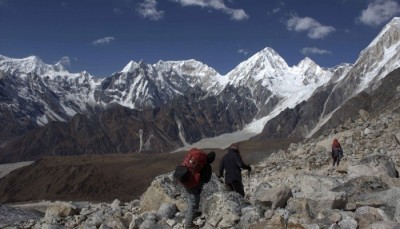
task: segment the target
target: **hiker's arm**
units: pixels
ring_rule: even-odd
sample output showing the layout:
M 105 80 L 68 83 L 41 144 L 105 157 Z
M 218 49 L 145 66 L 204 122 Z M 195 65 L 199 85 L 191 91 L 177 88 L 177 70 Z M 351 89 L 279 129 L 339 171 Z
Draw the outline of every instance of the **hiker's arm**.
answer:
M 244 163 L 242 159 L 242 158 L 238 152 L 235 156 L 237 164 L 240 168 L 245 169 L 249 171 L 251 171 L 251 167 L 248 165 L 244 164 Z
M 243 167 L 241 168 L 248 170 L 250 173 L 251 171 L 251 166 L 249 165 L 243 164 Z
M 212 169 L 210 164 L 206 164 L 202 170 L 201 171 L 201 176 L 204 183 L 208 183 L 211 179 L 212 173 Z

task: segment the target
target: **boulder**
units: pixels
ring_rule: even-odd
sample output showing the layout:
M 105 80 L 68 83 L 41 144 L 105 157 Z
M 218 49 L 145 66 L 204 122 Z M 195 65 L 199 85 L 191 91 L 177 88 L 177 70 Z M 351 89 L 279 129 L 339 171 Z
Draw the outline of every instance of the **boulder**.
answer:
M 129 225 L 128 224 L 123 218 L 110 216 L 101 224 L 100 228 L 104 228 L 121 229 L 128 229 Z
M 207 222 L 214 227 L 228 228 L 233 226 L 239 222 L 241 214 L 241 209 L 245 204 L 243 197 L 239 194 L 235 192 L 218 192 L 207 198 L 203 206 L 203 213 L 205 216 Z
M 339 228 L 354 229 L 358 229 L 358 224 L 355 218 L 357 218 L 356 217 L 355 213 L 351 212 L 345 212 L 341 211 L 342 219 L 339 223 L 338 222 Z
M 281 215 L 277 213 L 276 213 L 269 219 L 262 219 L 258 222 L 254 223 L 250 225 L 249 229 L 287 229 L 287 223 L 284 217 Z
M 318 225 L 314 225 L 310 219 L 306 216 L 301 215 L 297 214 L 292 214 L 294 215 L 290 215 L 289 220 L 288 218 L 287 228 L 294 228 L 292 229 L 299 228 L 319 228 Z
M 176 205 L 175 204 L 167 203 L 163 203 L 160 207 L 157 212 L 157 215 L 160 217 L 158 218 L 172 219 L 178 210 Z
M 309 194 L 308 197 L 306 197 L 309 208 L 310 209 L 311 217 L 315 218 L 320 211 L 324 209 L 341 209 L 345 208 L 347 202 L 347 198 L 346 193 L 342 192 L 338 192 L 327 191 L 323 192 L 317 192 Z
M 53 219 L 61 218 L 65 218 L 65 217 L 74 215 L 76 212 L 76 207 L 73 205 L 69 203 L 65 202 L 57 202 L 48 207 L 45 214 L 45 219 L 47 223 L 52 223 Z
M 119 208 L 121 202 L 119 201 L 121 200 L 116 199 L 112 202 L 111 206 L 112 210 L 117 210 L 115 209 Z
M 300 191 L 306 196 L 311 193 L 318 192 L 328 191 L 337 186 L 342 182 L 337 178 L 333 177 L 329 177 L 320 175 L 305 174 L 300 176 L 299 177 L 300 181 L 299 183 Z
M 142 211 L 156 211 L 160 208 L 163 203 L 168 203 L 175 204 L 179 210 L 179 211 L 183 212 L 186 208 L 186 204 L 188 199 L 188 195 L 186 191 L 181 184 L 176 181 L 173 177 L 172 172 L 167 174 L 161 175 L 156 177 L 146 191 L 141 197 L 140 202 L 140 207 Z M 213 175 L 210 182 L 204 185 L 203 190 L 201 194 L 201 199 L 200 206 L 207 197 L 218 191 L 223 190 L 223 184 L 218 180 L 214 174 Z
M 240 221 L 238 225 L 240 227 L 238 228 L 248 229 L 251 225 L 252 224 L 260 220 L 263 212 L 260 207 L 254 206 L 250 206 L 241 209 L 242 216 L 240 217 Z
M 290 188 L 286 186 L 278 186 L 268 189 L 264 189 L 263 191 L 259 191 L 256 197 L 255 196 L 256 201 L 255 202 L 260 205 L 267 209 L 272 208 L 270 209 L 284 208 L 287 204 L 287 200 L 291 197 L 293 196 Z
M 357 210 L 356 204 L 356 200 L 359 196 L 367 193 L 371 193 L 378 192 L 390 189 L 390 184 L 394 184 L 389 177 L 362 176 L 360 176 L 342 184 L 331 190 L 337 192 L 342 192 L 346 193 L 347 197 L 347 204 L 345 208 L 347 210 Z
M 388 190 L 378 192 L 370 193 L 366 193 L 358 196 L 354 198 L 354 199 L 356 203 L 357 207 L 368 206 L 372 206 L 376 207 L 387 206 L 396 207 L 397 201 L 400 197 L 400 189 L 399 187 L 395 187 Z
M 389 216 L 381 209 L 368 206 L 364 206 L 359 208 L 355 211 L 358 224 L 360 228 L 366 228 L 367 226 L 372 224 L 376 222 L 385 221 L 389 221 L 391 220 Z
M 310 210 L 307 199 L 303 198 L 289 198 L 288 202 L 287 200 L 287 205 L 285 209 L 289 211 L 292 214 L 301 214 L 301 215 L 310 217 Z
M 360 164 L 349 166 L 347 170 L 349 177 L 352 178 L 363 176 L 375 176 L 386 175 L 392 177 L 399 177 L 398 170 L 397 172 L 395 164 L 393 161 L 389 156 L 385 155 L 377 154 L 378 155 L 373 155 L 365 158 L 358 163 Z
M 359 114 L 361 118 L 364 122 L 368 120 L 369 116 L 369 113 L 366 111 L 362 109 L 360 111 L 359 109 Z
M 396 229 L 400 228 L 400 224 L 396 222 L 388 221 L 380 221 L 382 222 L 377 222 L 366 227 L 366 229 Z

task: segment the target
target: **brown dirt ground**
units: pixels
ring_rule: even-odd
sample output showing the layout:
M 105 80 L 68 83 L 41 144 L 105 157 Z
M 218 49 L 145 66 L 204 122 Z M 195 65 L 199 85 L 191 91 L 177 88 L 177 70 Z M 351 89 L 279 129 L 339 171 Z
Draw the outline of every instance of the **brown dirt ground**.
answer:
M 0 202 L 6 203 L 27 202 L 43 200 L 88 201 L 98 202 L 103 201 L 109 202 L 116 198 L 125 201 L 129 201 L 139 198 L 151 183 L 155 176 L 169 172 L 174 170 L 175 166 L 181 162 L 185 152 L 170 154 L 119 154 L 49 157 L 40 160 L 28 166 L 16 170 L 0 180 Z M 260 160 L 278 149 L 283 149 L 287 147 L 291 140 L 284 139 L 259 142 L 240 142 L 241 154 L 245 163 L 255 164 Z M 227 150 L 214 150 L 217 154 L 216 160 L 213 164 L 213 171 L 216 172 L 221 158 Z M 207 153 L 213 149 L 205 149 Z

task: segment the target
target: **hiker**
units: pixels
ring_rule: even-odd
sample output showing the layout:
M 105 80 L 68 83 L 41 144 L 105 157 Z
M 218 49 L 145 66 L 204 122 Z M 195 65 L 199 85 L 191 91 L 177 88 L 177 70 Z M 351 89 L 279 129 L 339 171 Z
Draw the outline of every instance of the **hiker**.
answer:
M 333 164 L 333 168 L 335 167 L 335 163 L 338 167 L 340 162 L 340 161 L 343 156 L 343 151 L 341 146 L 338 140 L 338 139 L 335 138 L 333 141 L 332 146 L 332 154 Z
M 240 194 L 244 197 L 245 196 L 244 189 L 242 181 L 241 170 L 245 169 L 251 172 L 251 166 L 244 164 L 240 153 L 238 144 L 232 144 L 229 148 L 227 152 L 222 159 L 219 166 L 219 178 L 223 177 L 225 170 L 225 185 L 228 190 L 236 192 Z
M 198 210 L 200 201 L 200 195 L 203 189 L 203 185 L 211 180 L 212 173 L 212 169 L 211 164 L 215 159 L 215 152 L 211 152 L 207 154 L 200 150 L 194 148 L 190 150 L 188 154 L 186 155 L 182 165 L 178 166 L 175 171 L 174 176 L 185 188 L 188 194 L 188 202 L 185 215 L 185 223 L 184 228 L 198 228 L 193 222 L 194 216 L 198 214 Z M 186 173 L 186 177 L 182 178 L 179 175 L 181 169 L 187 169 L 190 171 Z

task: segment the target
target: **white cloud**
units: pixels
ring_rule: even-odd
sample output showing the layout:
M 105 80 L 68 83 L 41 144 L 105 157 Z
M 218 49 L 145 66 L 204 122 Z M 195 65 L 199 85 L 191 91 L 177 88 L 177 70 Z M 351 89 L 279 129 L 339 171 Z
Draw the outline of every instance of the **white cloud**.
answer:
M 314 47 L 306 47 L 302 49 L 301 48 L 301 53 L 304 55 L 321 55 L 332 54 L 332 52 L 328 50 L 321 49 Z
M 397 2 L 393 0 L 375 0 L 375 1 L 369 4 L 367 8 L 362 11 L 361 14 L 356 20 L 361 23 L 370 26 L 377 26 L 390 19 L 394 16 L 400 13 L 400 4 Z
M 163 18 L 164 14 L 164 11 L 158 11 L 157 8 L 157 1 L 155 0 L 145 0 L 145 1 L 139 4 L 138 3 L 137 11 L 142 17 L 147 18 L 154 21 L 157 21 Z
M 176 2 L 180 4 L 185 7 L 186 6 L 197 6 L 205 8 L 210 8 L 224 13 L 230 15 L 232 20 L 241 21 L 249 18 L 248 14 L 242 9 L 234 9 L 230 8 L 225 5 L 224 0 L 172 0 L 170 1 Z
M 336 30 L 334 27 L 330 26 L 325 26 L 320 23 L 314 19 L 309 17 L 305 17 L 301 18 L 296 16 L 292 16 L 287 22 L 287 29 L 291 31 L 292 30 L 298 32 L 308 31 L 308 36 L 312 39 L 319 39 L 323 38 L 329 34 L 330 33 Z
M 0 0 L 0 8 L 5 7 L 9 6 L 8 5 L 8 0 Z
M 271 10 L 267 12 L 268 14 L 269 15 L 276 14 L 282 11 L 285 7 L 285 3 L 283 1 L 279 1 L 277 4 L 277 6 Z
M 245 55 L 243 56 L 247 56 L 248 55 L 250 51 L 247 49 L 240 49 L 239 48 L 238 53 Z
M 119 8 L 113 8 L 113 13 L 115 14 L 122 15 L 123 13 L 123 11 Z
M 111 41 L 115 40 L 115 38 L 110 36 L 108 37 L 101 38 L 92 42 L 92 44 L 97 45 L 105 45 L 110 43 Z
M 276 8 L 272 10 L 273 15 L 274 14 L 279 12 L 280 10 L 281 12 L 281 8 Z
M 71 65 L 71 61 L 70 57 L 66 56 L 62 57 L 59 61 L 59 63 L 63 66 L 69 66 Z

